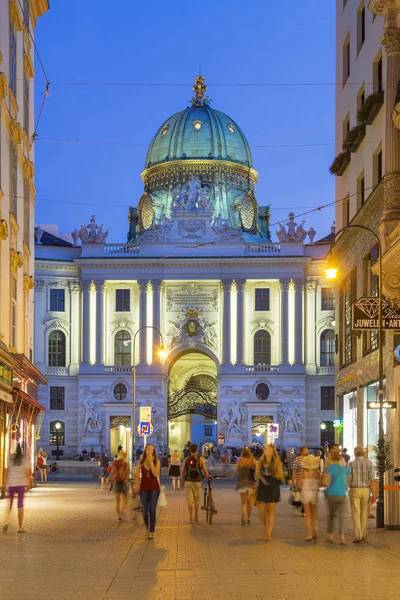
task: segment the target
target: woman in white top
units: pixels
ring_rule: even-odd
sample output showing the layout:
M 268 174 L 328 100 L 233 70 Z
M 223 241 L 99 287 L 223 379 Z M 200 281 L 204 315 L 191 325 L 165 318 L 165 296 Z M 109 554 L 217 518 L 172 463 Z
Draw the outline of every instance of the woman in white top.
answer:
M 20 444 L 18 444 L 16 451 L 10 458 L 6 476 L 6 484 L 8 488 L 10 500 L 9 511 L 7 519 L 3 525 L 3 533 L 7 533 L 8 527 L 8 521 L 10 518 L 14 497 L 16 494 L 18 497 L 18 533 L 24 533 L 23 527 L 24 509 L 23 501 L 26 488 L 30 486 L 31 472 L 29 461 L 26 457 L 23 456 Z
M 172 488 L 176 491 L 180 491 L 180 458 L 177 450 L 175 450 L 171 458 L 170 465 L 169 474 L 172 479 Z

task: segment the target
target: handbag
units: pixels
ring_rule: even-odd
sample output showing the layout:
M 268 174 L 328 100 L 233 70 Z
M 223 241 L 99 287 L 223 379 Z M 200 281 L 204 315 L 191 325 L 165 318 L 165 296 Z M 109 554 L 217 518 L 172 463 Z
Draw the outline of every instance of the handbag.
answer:
M 165 491 L 165 486 L 161 485 L 160 480 L 158 476 L 158 481 L 160 489 L 159 497 L 158 498 L 157 505 L 161 508 L 167 507 L 168 503 L 167 497 Z
M 292 503 L 294 504 L 301 503 L 301 492 L 297 490 L 293 490 L 295 491 L 292 491 Z
M 255 505 L 257 502 L 257 488 L 254 488 L 250 493 L 249 491 L 248 498 L 250 504 Z

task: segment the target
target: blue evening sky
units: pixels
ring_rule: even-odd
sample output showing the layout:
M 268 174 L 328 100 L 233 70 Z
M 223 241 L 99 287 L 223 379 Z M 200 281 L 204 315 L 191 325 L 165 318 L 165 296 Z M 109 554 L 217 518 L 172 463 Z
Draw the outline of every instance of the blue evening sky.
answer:
M 334 137 L 334 85 L 318 86 L 223 87 L 212 84 L 258 83 L 335 83 L 335 2 L 331 0 L 308 0 L 285 2 L 267 0 L 178 0 L 138 0 L 51 0 L 51 10 L 38 21 L 36 42 L 51 85 L 51 94 L 46 104 L 38 130 L 39 140 L 81 140 L 81 145 L 36 141 L 36 223 L 58 223 L 61 233 L 68 233 L 89 221 L 92 214 L 110 230 L 108 241 L 126 241 L 128 206 L 137 204 L 143 190 L 140 174 L 143 169 L 147 148 L 156 130 L 167 117 L 188 105 L 194 78 L 200 67 L 207 80 L 211 106 L 228 114 L 241 126 L 252 148 L 254 163 L 260 179 L 255 193 L 260 205 L 272 204 L 271 223 L 287 218 L 289 210 L 299 213 L 334 200 L 334 177 L 327 171 L 335 154 Z M 334 217 L 334 207 L 306 216 L 306 229 L 312 225 L 317 231 L 317 239 L 327 234 Z M 150 85 L 141 87 L 59 85 L 63 82 L 88 83 L 141 83 Z M 36 59 L 36 113 L 42 98 L 44 76 Z M 318 143 L 310 147 L 256 148 L 260 146 L 286 146 Z M 153 84 L 186 84 L 181 86 Z

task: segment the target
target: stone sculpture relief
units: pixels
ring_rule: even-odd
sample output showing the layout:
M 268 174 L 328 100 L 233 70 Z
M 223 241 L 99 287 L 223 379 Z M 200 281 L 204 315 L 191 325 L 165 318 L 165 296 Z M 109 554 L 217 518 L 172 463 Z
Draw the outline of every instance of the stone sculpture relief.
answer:
M 201 181 L 193 175 L 184 185 L 178 185 L 173 191 L 172 210 L 172 214 L 200 212 L 211 212 L 213 209 L 209 191 L 205 188 L 201 188 Z
M 201 309 L 193 308 L 183 308 L 180 315 L 173 320 L 169 320 L 170 328 L 167 334 L 168 340 L 168 347 L 173 348 L 184 343 L 193 349 L 199 343 L 203 344 L 217 350 L 217 335 L 215 329 L 216 321 L 210 323 L 207 318 L 203 316 Z
M 280 413 L 280 418 L 283 431 L 289 433 L 300 433 L 300 428 L 305 428 L 302 412 L 298 406 L 292 401 L 282 405 Z
M 83 433 L 100 433 L 102 429 L 102 417 L 100 413 L 94 406 L 90 399 L 86 398 L 81 404 L 83 411 L 83 424 L 82 429 Z
M 292 211 L 289 215 L 289 220 L 286 224 L 287 228 L 287 232 L 283 223 L 278 223 L 280 227 L 279 231 L 276 231 L 276 234 L 280 242 L 303 242 L 307 235 L 307 232 L 303 229 L 304 219 L 299 226 L 294 220 L 295 215 Z
M 244 434 L 245 410 L 240 400 L 236 400 L 231 403 L 230 407 L 226 410 L 221 419 L 221 429 L 226 432 L 232 434 L 236 433 L 240 434 Z
M 103 232 L 103 223 L 99 227 L 96 223 L 94 214 L 91 218 L 89 224 L 85 226 L 81 225 L 79 231 L 75 229 L 71 234 L 75 245 L 79 238 L 83 244 L 104 244 L 108 235 L 109 231 Z

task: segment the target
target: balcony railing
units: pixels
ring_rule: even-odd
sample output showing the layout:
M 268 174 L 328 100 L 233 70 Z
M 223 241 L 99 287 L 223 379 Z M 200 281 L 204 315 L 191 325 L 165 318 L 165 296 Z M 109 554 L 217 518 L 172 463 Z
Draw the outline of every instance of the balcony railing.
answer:
M 107 373 L 131 373 L 133 368 L 132 365 L 128 365 L 124 366 L 105 366 L 104 368 L 104 372 Z
M 334 375 L 335 373 L 335 367 L 333 366 L 317 366 L 317 375 Z
M 270 373 L 275 372 L 279 372 L 279 366 L 267 365 L 249 365 L 247 366 L 246 367 L 246 372 L 251 373 L 263 373 L 267 372 Z
M 55 376 L 64 376 L 69 375 L 69 367 L 46 367 L 45 372 L 46 370 L 46 375 Z
M 110 244 L 104 244 L 104 254 L 108 256 L 135 255 L 139 254 L 139 245 L 131 243 L 123 244 Z
M 280 247 L 278 243 L 254 243 L 252 244 L 247 244 L 244 250 L 246 255 L 247 254 L 270 255 L 280 254 Z

